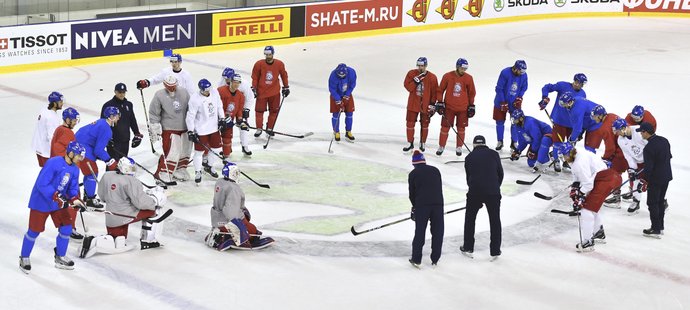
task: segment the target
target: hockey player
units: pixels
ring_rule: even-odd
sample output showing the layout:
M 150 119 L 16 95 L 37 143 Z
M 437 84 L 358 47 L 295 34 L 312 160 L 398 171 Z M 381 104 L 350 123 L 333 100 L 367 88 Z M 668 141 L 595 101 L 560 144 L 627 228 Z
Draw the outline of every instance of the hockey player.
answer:
M 231 78 L 231 83 L 227 85 L 225 83 L 221 86 L 217 88 L 223 106 L 225 121 L 225 125 L 221 126 L 222 144 L 222 153 L 225 158 L 229 158 L 232 151 L 232 141 L 235 124 L 239 127 L 240 141 L 243 153 L 248 156 L 253 155 L 249 148 L 248 140 L 249 130 L 247 120 L 250 110 L 244 108 L 245 101 L 245 94 L 239 89 L 242 82 L 242 77 L 238 74 L 234 74 Z
M 554 84 L 545 84 L 542 89 L 542 99 L 539 103 L 540 110 L 544 110 L 550 102 L 549 93 L 557 91 L 556 100 L 551 113 L 549 116 L 553 124 L 553 132 L 552 139 L 554 144 L 557 145 L 560 143 L 565 142 L 572 132 L 569 115 L 567 110 L 559 104 L 563 93 L 570 92 L 573 97 L 579 97 L 586 98 L 586 92 L 582 89 L 587 82 L 586 74 L 578 73 L 574 77 L 572 83 L 564 81 L 561 81 Z
M 644 109 L 644 107 L 640 105 L 636 105 L 633 109 L 632 112 L 628 113 L 625 119 L 628 124 L 635 126 L 639 126 L 642 122 L 646 122 L 650 123 L 655 131 L 657 127 L 657 123 L 655 118 L 650 111 Z
M 188 92 L 177 88 L 177 80 L 173 75 L 166 77 L 164 84 L 164 89 L 158 90 L 152 99 L 149 108 L 151 139 L 153 141 L 162 140 L 163 154 L 159 159 L 158 166 L 155 174 L 159 179 L 164 180 L 172 181 L 173 178 L 180 181 L 186 181 L 192 178 L 187 171 L 192 145 L 187 136 L 187 131 L 186 118 L 190 97 Z
M 163 69 L 156 75 L 148 79 L 140 80 L 137 83 L 137 89 L 143 89 L 153 85 L 161 84 L 168 76 L 174 76 L 177 81 L 178 88 L 183 88 L 191 95 L 195 92 L 196 88 L 195 84 L 189 72 L 187 71 L 182 71 L 181 65 L 182 61 L 182 56 L 179 54 L 172 54 L 169 58 L 171 66 Z
M 515 126 L 517 141 L 517 149 L 512 152 L 510 160 L 515 161 L 519 159 L 520 155 L 525 148 L 528 148 L 527 157 L 528 166 L 533 168 L 535 172 L 545 172 L 545 168 L 540 167 L 546 164 L 551 160 L 550 155 L 550 149 L 553 143 L 551 138 L 552 130 L 551 126 L 530 116 L 525 116 L 521 109 L 514 109 L 511 115 L 512 122 Z M 560 163 L 557 162 L 554 169 L 560 173 Z M 558 160 L 557 157 L 553 160 Z
M 20 269 L 27 274 L 31 271 L 30 255 L 36 240 L 40 233 L 44 231 L 46 219 L 50 216 L 59 232 L 56 241 L 56 247 L 54 248 L 56 268 L 70 270 L 74 268 L 74 262 L 67 258 L 66 254 L 72 229 L 72 219 L 68 209 L 74 207 L 84 207 L 83 202 L 79 200 L 79 172 L 78 165 L 85 155 L 85 149 L 78 143 L 73 141 L 68 145 L 66 155 L 61 157 L 53 157 L 46 161 L 44 166 L 39 173 L 31 194 L 28 206 L 30 208 L 29 227 L 24 237 L 19 261 Z
M 41 109 L 36 125 L 32 141 L 32 147 L 36 154 L 39 166 L 42 168 L 50 156 L 52 138 L 55 130 L 60 124 L 60 118 L 57 111 L 63 108 L 64 98 L 61 93 L 54 91 L 48 97 L 48 104 L 47 109 Z
M 249 124 L 247 121 L 251 112 L 255 107 L 255 103 L 253 99 L 253 92 L 252 88 L 251 83 L 247 82 L 243 82 L 245 83 L 240 83 L 238 89 L 243 94 L 244 98 L 242 113 L 242 116 L 245 124 L 249 127 Z M 223 86 L 228 87 L 232 84 L 232 80 L 236 73 L 235 70 L 229 67 L 225 67 L 223 71 L 221 80 L 218 85 L 219 87 Z M 240 140 L 242 147 L 243 153 L 248 156 L 253 155 L 249 147 L 249 144 L 245 137 L 246 135 L 240 132 Z M 248 131 L 248 127 L 245 131 Z M 203 155 L 207 157 L 207 154 Z
M 621 184 L 621 178 L 620 174 L 612 169 L 607 169 L 606 165 L 602 159 L 593 153 L 584 149 L 574 148 L 573 144 L 566 142 L 561 145 L 559 152 L 569 164 L 571 167 L 573 182 L 571 189 L 570 196 L 573 201 L 573 207 L 575 212 L 580 212 L 582 219 L 580 233 L 583 238 L 580 243 L 576 244 L 576 249 L 580 252 L 594 250 L 594 242 L 597 241 L 603 242 L 605 235 L 602 223 L 602 219 L 599 211 L 606 197 L 617 187 Z
M 463 58 L 459 58 L 456 62 L 456 69 L 443 75 L 437 93 L 437 100 L 442 101 L 445 105 L 444 113 L 441 113 L 441 129 L 439 137 L 439 148 L 436 153 L 439 157 L 444 151 L 450 128 L 455 125 L 457 129 L 456 144 L 455 152 L 457 156 L 461 156 L 464 143 L 465 133 L 465 129 L 468 125 L 468 119 L 475 115 L 475 109 L 474 100 L 476 92 L 473 77 L 466 71 L 468 67 L 468 61 Z
M 617 142 L 621 149 L 628 166 L 628 175 L 631 182 L 632 196 L 633 200 L 628 209 L 628 213 L 634 214 L 639 212 L 641 197 L 641 192 L 646 191 L 646 181 L 640 175 L 644 167 L 643 150 L 647 144 L 647 140 L 643 139 L 642 135 L 635 130 L 638 126 L 630 126 L 623 118 L 618 118 L 612 125 L 612 130 L 614 134 L 618 136 Z
M 188 132 L 187 132 L 189 140 L 194 142 L 194 148 L 193 163 L 195 171 L 195 182 L 198 186 L 201 181 L 202 164 L 205 171 L 214 178 L 219 177 L 213 166 L 218 159 L 214 156 L 209 156 L 208 164 L 203 163 L 203 155 L 206 150 L 205 146 L 209 147 L 216 153 L 220 152 L 222 147 L 220 134 L 218 130 L 220 126 L 226 126 L 222 102 L 218 93 L 207 79 L 201 79 L 198 84 L 198 91 L 194 93 L 190 99 L 188 111 L 185 120 Z
M 574 97 L 572 93 L 566 92 L 561 97 L 558 104 L 565 108 L 569 116 L 572 131 L 568 139 L 568 142 L 574 145 L 581 140 L 586 131 L 588 133 L 593 132 L 601 127 L 603 123 L 598 123 L 591 118 L 592 111 L 597 104 L 587 99 L 580 97 Z M 585 148 L 591 152 L 595 152 L 597 151 L 585 143 Z
M 436 75 L 427 70 L 428 62 L 427 57 L 419 57 L 416 63 L 417 69 L 413 69 L 407 72 L 404 82 L 405 89 L 409 92 L 408 99 L 406 117 L 406 135 L 409 146 L 403 148 L 403 152 L 408 152 L 414 149 L 414 142 L 415 124 L 419 115 L 421 130 L 420 144 L 419 148 L 421 152 L 425 152 L 425 144 L 428 134 L 428 128 L 430 120 L 430 116 L 429 112 L 434 110 L 436 100 L 438 85 L 438 81 Z
M 526 73 L 527 66 L 525 60 L 517 60 L 513 67 L 508 67 L 502 70 L 499 76 L 495 90 L 496 94 L 494 101 L 493 119 L 496 121 L 496 129 L 498 142 L 495 149 L 500 151 L 503 147 L 504 125 L 506 118 L 506 113 L 511 113 L 515 108 L 521 109 L 522 98 L 528 87 L 528 77 Z M 515 148 L 513 127 L 511 125 L 511 149 Z
M 253 136 L 258 137 L 261 135 L 263 127 L 263 115 L 265 111 L 269 111 L 268 121 L 266 126 L 267 134 L 273 136 L 272 131 L 276 121 L 280 108 L 280 95 L 287 97 L 290 93 L 288 78 L 288 74 L 282 61 L 274 58 L 274 50 L 273 46 L 265 46 L 264 51 L 265 59 L 257 61 L 254 65 L 252 71 L 252 88 L 253 94 L 256 99 L 255 109 L 256 123 L 257 130 Z M 280 85 L 278 78 L 279 76 L 282 81 L 283 86 L 281 91 Z
M 79 122 L 79 114 L 77 110 L 71 107 L 65 109 L 62 113 L 63 121 L 62 125 L 55 129 L 51 143 L 50 154 L 51 158 L 56 156 L 65 157 L 68 144 L 75 140 L 73 129 Z M 85 237 L 77 232 L 75 224 L 76 220 L 77 210 L 73 208 L 68 208 L 68 210 L 72 219 L 72 226 L 73 228 L 70 237 L 76 241 L 80 241 Z
M 101 114 L 102 118 L 106 108 L 111 106 L 117 108 L 120 112 L 120 119 L 112 128 L 112 143 L 108 144 L 107 149 L 110 156 L 116 160 L 123 156 L 127 156 L 129 151 L 130 143 L 130 129 L 134 136 L 131 142 L 131 147 L 136 148 L 141 144 L 143 136 L 140 132 L 132 104 L 126 97 L 127 88 L 124 83 L 119 83 L 115 85 L 113 98 L 102 105 Z
M 87 258 L 97 253 L 116 254 L 125 252 L 134 249 L 135 245 L 128 245 L 126 241 L 129 225 L 141 220 L 141 237 L 140 242 L 141 250 L 160 247 L 157 238 L 161 231 L 161 224 L 148 221 L 148 219 L 155 217 L 160 209 L 165 205 L 167 198 L 161 187 L 149 190 L 144 190 L 142 184 L 135 176 L 136 168 L 134 160 L 128 157 L 121 157 L 118 162 L 117 171 L 107 171 L 99 181 L 98 194 L 106 204 L 106 224 L 107 234 L 98 236 L 89 236 L 84 240 L 80 252 L 80 258 Z
M 245 205 L 245 195 L 241 187 L 237 184 L 240 173 L 239 167 L 230 162 L 226 162 L 222 170 L 223 178 L 217 180 L 215 185 L 213 205 L 210 211 L 212 231 L 205 237 L 206 245 L 221 251 L 231 248 L 240 249 L 258 249 L 266 247 L 273 243 L 273 239 L 269 237 L 261 238 L 261 232 L 250 221 L 252 216 Z
M 441 256 L 444 231 L 444 203 L 442 185 L 442 178 L 439 170 L 435 167 L 427 165 L 423 154 L 418 151 L 414 151 L 412 158 L 412 164 L 414 168 L 408 175 L 408 179 L 409 199 L 412 205 L 411 214 L 411 220 L 415 221 L 415 232 L 412 244 L 412 255 L 409 261 L 412 265 L 418 268 L 421 263 L 423 246 L 425 242 L 425 234 L 428 222 L 430 225 L 430 229 L 432 237 L 431 244 L 432 250 L 431 257 L 432 265 L 436 265 Z
M 340 142 L 340 114 L 345 111 L 345 118 L 346 136 L 350 141 L 356 140 L 351 131 L 353 122 L 353 114 L 355 110 L 355 103 L 352 93 L 356 85 L 357 76 L 355 70 L 342 62 L 331 72 L 328 81 L 330 96 L 330 111 L 332 114 L 332 126 L 335 140 Z
M 79 166 L 84 176 L 84 184 L 85 202 L 87 207 L 100 210 L 103 206 L 96 197 L 96 189 L 98 173 L 98 167 L 95 161 L 99 159 L 106 162 L 106 170 L 114 170 L 117 165 L 117 161 L 111 157 L 106 151 L 106 147 L 110 141 L 112 136 L 111 128 L 116 124 L 120 117 L 119 109 L 115 107 L 107 107 L 104 112 L 104 117 L 81 128 L 75 134 L 76 141 L 80 143 L 86 150 L 86 154 L 84 160 L 80 162 Z
M 585 140 L 585 146 L 594 149 L 598 149 L 602 141 L 604 142 L 605 148 L 602 158 L 606 161 L 607 166 L 611 167 L 620 172 L 626 171 L 625 170 L 617 158 L 624 159 L 616 141 L 616 136 L 611 128 L 612 128 L 614 122 L 619 118 L 616 114 L 608 113 L 604 107 L 600 105 L 596 105 L 592 110 L 590 116 L 595 123 L 601 123 L 602 125 L 597 129 L 587 133 Z M 612 167 L 615 163 L 616 167 Z

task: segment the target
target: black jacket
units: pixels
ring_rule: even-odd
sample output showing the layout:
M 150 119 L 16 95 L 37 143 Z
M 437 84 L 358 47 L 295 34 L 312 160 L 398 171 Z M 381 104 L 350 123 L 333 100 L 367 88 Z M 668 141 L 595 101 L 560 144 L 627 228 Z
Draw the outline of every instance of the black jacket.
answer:
M 670 161 L 672 157 L 670 150 L 670 145 L 667 139 L 658 135 L 654 135 L 648 139 L 648 143 L 643 150 L 644 168 L 644 174 L 647 181 L 654 184 L 662 184 L 672 180 L 672 170 Z
M 496 151 L 490 149 L 486 146 L 477 146 L 469 153 L 465 159 L 466 180 L 469 188 L 468 195 L 500 195 L 500 188 L 504 175 L 502 166 L 499 155 Z
M 135 135 L 139 135 L 140 133 L 135 115 L 133 109 L 133 104 L 125 98 L 124 100 L 118 100 L 114 95 L 113 98 L 105 103 L 104 104 L 101 111 L 101 118 L 106 107 L 111 106 L 117 107 L 119 110 L 121 115 L 120 119 L 114 127 L 112 127 L 113 136 L 112 138 L 114 143 L 128 143 L 130 139 L 130 129 Z
M 442 188 L 442 178 L 439 170 L 435 167 L 424 164 L 415 164 L 413 170 L 408 174 L 409 197 L 413 207 L 434 206 L 438 205 L 443 206 L 444 202 Z

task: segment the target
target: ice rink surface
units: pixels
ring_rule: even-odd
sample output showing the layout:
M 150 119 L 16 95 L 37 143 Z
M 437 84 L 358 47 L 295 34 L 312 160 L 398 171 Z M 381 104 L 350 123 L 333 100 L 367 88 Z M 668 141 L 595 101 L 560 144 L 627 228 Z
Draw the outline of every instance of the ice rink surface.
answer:
M 316 134 L 303 140 L 277 136 L 264 151 L 265 138 L 252 139 L 252 158 L 241 157 L 236 136 L 232 158 L 255 180 L 272 185 L 272 190 L 260 189 L 245 179 L 240 183 L 247 194 L 247 204 L 259 229 L 278 240 L 273 247 L 260 251 L 212 251 L 201 242 L 209 227 L 213 181 L 205 179 L 200 188 L 187 183 L 169 189 L 169 205 L 176 212 L 166 224 L 161 249 L 77 258 L 78 244 L 71 242 L 68 254 L 77 264 L 73 272 L 53 268 L 53 248 L 57 231 L 49 221 L 32 254 L 33 272 L 27 276 L 18 269 L 18 257 L 28 221 L 27 200 L 39 169 L 30 145 L 38 110 L 45 108 L 47 95 L 54 90 L 64 93 L 67 104 L 81 111 L 81 126 L 95 120 L 102 104 L 111 98 L 114 84 L 126 82 L 142 131 L 146 133 L 142 103 L 134 81 L 152 76 L 170 64 L 162 58 L 2 75 L 0 79 L 1 129 L 3 176 L 2 185 L 3 215 L 0 219 L 0 297 L 4 309 L 74 308 L 121 309 L 470 309 L 686 309 L 690 307 L 690 212 L 686 207 L 689 169 L 685 105 L 690 76 L 690 19 L 658 18 L 585 18 L 533 21 L 277 46 L 275 57 L 286 62 L 292 94 L 286 99 L 275 129 L 280 132 Z M 515 185 L 515 180 L 535 178 L 524 162 L 503 161 L 506 174 L 502 190 L 503 254 L 497 262 L 488 262 L 488 220 L 484 211 L 480 212 L 474 261 L 459 254 L 464 211 L 447 215 L 443 255 L 437 268 L 431 268 L 427 241 L 421 271 L 408 265 L 414 223 L 409 221 L 355 237 L 348 232 L 351 225 L 363 230 L 409 215 L 405 175 L 411 170 L 410 156 L 400 151 L 405 145 L 405 111 L 407 96 L 401 81 L 420 55 L 429 58 L 429 69 L 439 77 L 453 69 L 457 57 L 467 58 L 477 87 L 477 114 L 470 122 L 466 140 L 482 133 L 493 147 L 496 132 L 490 115 L 498 72 L 518 59 L 527 60 L 530 86 L 524 98 L 525 114 L 547 121 L 537 104 L 543 84 L 571 80 L 578 71 L 588 75 L 587 97 L 622 117 L 639 103 L 652 112 L 659 123 L 657 133 L 668 138 L 672 144 L 674 178 L 669 187 L 665 234 L 661 240 L 644 238 L 640 232 L 651 225 L 645 205 L 638 215 L 629 216 L 624 209 L 602 208 L 608 243 L 587 254 L 575 253 L 574 245 L 579 241 L 576 219 L 548 213 L 553 208 L 570 209 L 568 197 L 545 202 L 532 196 L 534 191 L 552 194 L 571 183 L 569 173 L 545 175 L 532 186 Z M 354 144 L 342 141 L 333 146 L 334 154 L 327 154 L 331 134 L 326 78 L 340 61 L 356 69 L 359 77 L 355 91 Z M 228 51 L 184 55 L 183 68 L 197 80 L 205 76 L 215 84 L 226 65 L 238 69 L 248 84 L 252 64 L 263 56 L 260 48 Z M 443 163 L 458 158 L 451 152 L 456 139 L 451 135 L 445 155 L 436 157 L 440 118 L 432 119 L 426 156 L 427 162 L 442 169 L 447 211 L 464 206 L 465 178 L 463 166 Z M 129 154 L 147 167 L 155 167 L 155 159 L 146 140 Z M 90 235 L 105 233 L 103 215 L 84 214 Z M 130 229 L 129 242 L 138 242 L 139 224 Z M 145 90 L 146 104 L 160 85 Z M 152 184 L 152 177 L 140 172 L 139 179 Z

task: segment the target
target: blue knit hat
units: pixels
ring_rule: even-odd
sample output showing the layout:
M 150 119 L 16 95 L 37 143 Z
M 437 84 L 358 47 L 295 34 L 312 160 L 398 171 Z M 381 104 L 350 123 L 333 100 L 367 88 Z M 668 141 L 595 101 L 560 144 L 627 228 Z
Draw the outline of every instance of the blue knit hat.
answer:
M 424 155 L 419 150 L 415 150 L 412 156 L 412 163 L 413 165 L 418 164 L 424 164 L 426 163 Z

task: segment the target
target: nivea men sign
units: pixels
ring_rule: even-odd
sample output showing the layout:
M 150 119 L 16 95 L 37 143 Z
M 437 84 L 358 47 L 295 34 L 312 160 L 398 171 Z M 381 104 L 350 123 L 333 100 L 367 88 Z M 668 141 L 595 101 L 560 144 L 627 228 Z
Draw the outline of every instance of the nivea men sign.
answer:
M 177 16 L 153 18 L 131 19 L 103 22 L 76 24 L 72 24 L 72 59 L 100 56 L 114 55 L 131 53 L 190 47 L 195 46 L 195 15 L 182 15 Z

